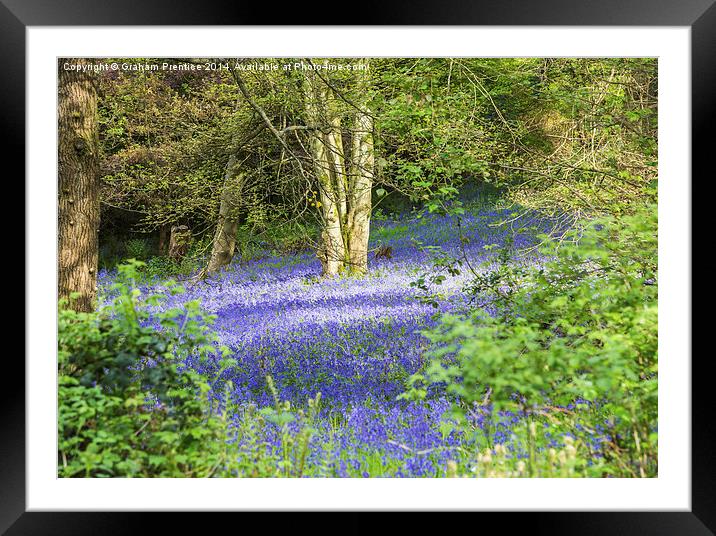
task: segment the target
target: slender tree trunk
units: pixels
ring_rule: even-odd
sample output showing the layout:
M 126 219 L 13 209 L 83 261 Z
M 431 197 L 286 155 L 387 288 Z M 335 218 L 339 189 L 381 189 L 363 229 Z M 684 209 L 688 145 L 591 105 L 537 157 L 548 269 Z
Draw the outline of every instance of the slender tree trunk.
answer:
M 367 269 L 367 259 L 372 203 L 371 195 L 373 182 L 374 170 L 373 121 L 367 106 L 363 105 L 360 111 L 356 113 L 352 149 L 353 171 L 351 195 L 350 242 L 350 256 L 353 270 L 358 273 L 365 273 Z
M 336 121 L 328 117 L 328 92 L 320 83 L 314 74 L 308 74 L 304 89 L 306 116 L 311 126 L 324 129 L 331 127 L 331 131 L 327 133 L 318 131 L 311 135 L 310 146 L 314 169 L 320 192 L 320 208 L 322 219 L 321 243 L 318 256 L 322 264 L 322 275 L 331 277 L 336 275 L 343 269 L 345 257 L 344 229 L 341 211 L 345 205 L 344 189 L 339 186 L 345 182 L 345 169 L 342 146 L 339 151 L 338 142 L 341 138 L 334 133 Z
M 218 222 L 214 238 L 211 256 L 207 268 L 207 274 L 214 274 L 230 263 L 236 249 L 236 236 L 238 228 L 238 220 L 241 194 L 245 173 L 239 170 L 240 165 L 236 154 L 232 154 L 227 164 L 225 173 L 224 184 L 222 191 Z
M 242 92 L 252 105 L 261 113 L 266 120 L 239 142 L 240 133 L 236 132 L 232 140 L 233 151 L 227 163 L 221 195 L 219 216 L 212 246 L 212 252 L 207 267 L 199 274 L 200 278 L 208 274 L 216 273 L 231 262 L 236 248 L 236 238 L 243 186 L 247 171 L 241 169 L 240 155 L 244 146 L 255 138 L 268 126 L 275 131 L 262 110 L 251 101 L 239 76 L 236 81 L 241 84 Z
M 96 304 L 96 279 L 98 262 L 99 192 L 99 138 L 98 131 L 97 98 L 91 71 L 63 70 L 61 60 L 58 64 L 59 91 L 58 103 L 58 296 L 69 300 L 68 305 L 74 310 L 86 312 L 94 311 Z M 72 60 L 72 64 L 86 64 L 85 60 Z
M 330 118 L 331 129 L 324 135 L 324 143 L 329 171 L 336 195 L 336 202 L 342 226 L 346 224 L 347 212 L 347 204 L 348 178 L 346 174 L 346 168 L 342 134 L 341 129 L 341 122 L 339 117 Z
M 339 206 L 341 201 L 329 171 L 330 164 L 328 158 L 325 141 L 316 136 L 311 144 L 314 157 L 314 168 L 319 182 L 321 207 L 323 218 L 322 245 L 321 258 L 323 265 L 323 275 L 335 277 L 343 268 L 345 255 L 344 240 Z

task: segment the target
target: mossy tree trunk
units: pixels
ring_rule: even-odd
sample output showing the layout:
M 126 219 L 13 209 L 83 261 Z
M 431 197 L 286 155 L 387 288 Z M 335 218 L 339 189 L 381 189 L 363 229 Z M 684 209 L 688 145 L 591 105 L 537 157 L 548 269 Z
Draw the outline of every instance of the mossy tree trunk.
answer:
M 314 170 L 320 193 L 320 212 L 322 221 L 321 244 L 318 256 L 322 264 L 322 274 L 326 276 L 336 276 L 343 268 L 345 263 L 346 247 L 344 239 L 346 203 L 345 188 L 345 171 L 343 148 L 338 146 L 338 141 L 342 139 L 340 135 L 340 117 L 331 117 L 332 97 L 328 88 L 312 72 L 306 76 L 305 93 L 305 105 L 307 120 L 315 130 L 310 139 L 310 147 Z
M 331 277 L 343 272 L 361 274 L 366 272 L 371 208 L 371 194 L 374 170 L 373 121 L 366 102 L 369 86 L 368 70 L 360 70 L 356 82 L 356 94 L 365 99 L 354 105 L 350 145 L 350 159 L 346 158 L 343 137 L 343 127 L 332 89 L 314 73 L 307 73 L 304 90 L 306 118 L 313 131 L 310 141 L 311 156 L 318 186 L 320 190 L 320 212 L 322 223 L 321 244 L 318 256 L 322 263 L 322 275 Z
M 100 213 L 99 200 L 99 146 L 97 98 L 91 71 L 61 69 L 65 60 L 59 60 L 58 66 L 58 298 L 67 299 L 69 307 L 77 311 L 90 312 L 96 308 L 96 281 L 98 262 L 98 233 Z M 74 65 L 87 65 L 84 59 L 71 60 Z
M 351 209 L 348 220 L 350 232 L 350 256 L 354 271 L 361 273 L 367 272 L 367 259 L 370 228 L 370 220 L 372 208 L 372 190 L 374 174 L 375 160 L 373 138 L 373 118 L 365 101 L 358 104 L 358 109 L 354 115 L 354 122 L 352 146 L 352 160 L 350 202 Z M 369 89 L 369 80 L 367 71 L 358 70 L 357 93 L 366 96 Z
M 236 154 L 232 154 L 227 163 L 221 197 L 219 216 L 213 242 L 211 257 L 206 269 L 208 275 L 216 273 L 231 262 L 235 252 L 241 196 L 245 173 L 241 171 L 239 162 Z

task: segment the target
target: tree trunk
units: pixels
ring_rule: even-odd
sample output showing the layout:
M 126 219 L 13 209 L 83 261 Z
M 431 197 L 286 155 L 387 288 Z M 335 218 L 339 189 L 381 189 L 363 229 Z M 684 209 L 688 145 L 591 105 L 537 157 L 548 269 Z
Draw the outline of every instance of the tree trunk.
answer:
M 373 121 L 366 105 L 362 105 L 360 110 L 355 115 L 355 129 L 353 135 L 352 154 L 353 176 L 351 194 L 350 241 L 350 256 L 353 271 L 364 274 L 367 270 L 367 260 L 372 204 L 371 196 L 374 172 Z
M 218 222 L 213 243 L 211 256 L 207 268 L 207 274 L 216 273 L 231 262 L 236 248 L 236 237 L 238 226 L 238 220 L 242 186 L 245 176 L 245 172 L 240 172 L 236 154 L 232 154 L 227 164 L 221 198 Z
M 341 200 L 331 178 L 329 170 L 329 163 L 325 141 L 316 136 L 311 145 L 314 157 L 314 168 L 319 182 L 321 207 L 323 218 L 322 245 L 321 258 L 323 266 L 323 275 L 334 276 L 338 274 L 344 266 L 345 252 L 341 217 L 339 208 Z
M 185 225 L 171 227 L 171 233 L 169 247 L 169 257 L 175 261 L 180 261 L 187 254 L 191 241 L 191 230 Z
M 311 126 L 319 129 L 310 137 L 310 147 L 314 170 L 320 192 L 320 212 L 322 219 L 321 244 L 317 255 L 322 264 L 322 275 L 331 277 L 336 275 L 344 268 L 345 253 L 343 220 L 341 210 L 345 205 L 344 188 L 339 187 L 345 176 L 342 147 L 338 150 L 338 137 L 334 133 L 339 118 L 329 118 L 329 93 L 313 73 L 307 75 L 305 86 L 305 104 L 307 120 Z M 321 131 L 329 128 L 329 124 L 331 129 L 328 133 Z
M 352 137 L 350 175 L 346 174 L 348 169 L 343 146 L 341 120 L 335 109 L 335 102 L 330 89 L 313 74 L 307 74 L 305 90 L 305 104 L 308 124 L 316 129 L 312 135 L 310 144 L 316 177 L 321 194 L 320 198 L 322 222 L 321 245 L 318 256 L 322 263 L 322 275 L 333 276 L 342 272 L 361 274 L 366 273 L 371 207 L 371 192 L 374 172 L 373 121 L 365 101 L 357 105 L 358 110 L 354 118 L 354 128 Z M 356 93 L 364 100 L 370 87 L 366 71 L 361 71 L 357 78 Z
M 96 279 L 98 263 L 99 191 L 99 147 L 97 98 L 91 71 L 65 70 L 61 68 L 63 61 L 58 61 L 58 92 L 58 296 L 68 300 L 68 306 L 76 311 L 89 312 L 94 310 L 96 305 Z M 73 64 L 86 64 L 86 60 L 72 60 Z
M 354 271 L 364 274 L 367 270 L 367 258 L 370 229 L 370 219 L 372 208 L 372 190 L 375 162 L 373 140 L 373 119 L 366 102 L 369 89 L 369 76 L 367 70 L 358 70 L 357 94 L 362 96 L 365 100 L 358 105 L 359 110 L 355 113 L 352 146 L 352 174 L 350 227 L 351 232 L 350 243 L 350 255 Z M 367 65 L 367 60 L 361 60 L 361 64 Z
M 159 238 L 158 251 L 160 256 L 166 256 L 168 252 L 168 247 L 170 227 L 166 224 L 162 224 L 159 229 Z

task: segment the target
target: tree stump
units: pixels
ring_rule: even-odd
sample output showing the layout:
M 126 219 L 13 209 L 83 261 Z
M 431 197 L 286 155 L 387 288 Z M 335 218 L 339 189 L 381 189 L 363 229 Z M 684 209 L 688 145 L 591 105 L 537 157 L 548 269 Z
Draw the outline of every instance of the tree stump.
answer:
M 186 254 L 192 239 L 191 232 L 186 225 L 181 225 L 177 226 L 172 226 L 169 245 L 169 257 L 175 261 L 180 261 Z
M 382 245 L 376 250 L 375 255 L 375 259 L 383 258 L 388 259 L 392 259 L 393 254 L 393 250 L 391 246 Z

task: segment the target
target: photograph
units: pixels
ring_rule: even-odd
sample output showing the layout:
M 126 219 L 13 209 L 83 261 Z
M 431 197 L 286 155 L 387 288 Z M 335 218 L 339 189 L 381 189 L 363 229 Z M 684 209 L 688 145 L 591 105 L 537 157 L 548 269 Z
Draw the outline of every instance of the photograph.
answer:
M 659 245 L 658 226 L 660 58 L 653 56 L 562 57 L 202 57 L 56 57 L 57 192 L 57 478 L 190 478 L 657 479 L 659 475 Z

